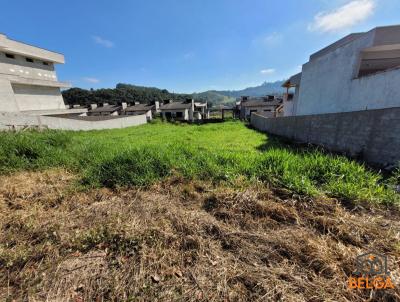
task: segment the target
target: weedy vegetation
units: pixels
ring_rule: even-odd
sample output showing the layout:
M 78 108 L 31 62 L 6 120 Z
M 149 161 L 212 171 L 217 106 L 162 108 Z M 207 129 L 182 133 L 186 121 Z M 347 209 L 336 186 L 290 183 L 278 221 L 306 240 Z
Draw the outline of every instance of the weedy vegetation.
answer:
M 238 122 L 202 125 L 170 124 L 156 122 L 148 125 L 126 129 L 85 132 L 62 132 L 58 131 L 7 133 L 0 133 L 0 172 L 4 174 L 20 170 L 42 170 L 53 167 L 62 167 L 81 175 L 80 182 L 87 187 L 99 187 L 103 186 L 111 188 L 141 186 L 147 186 L 172 175 L 181 175 L 187 179 L 212 180 L 217 183 L 222 181 L 232 183 L 239 178 L 246 178 L 249 182 L 261 181 L 272 186 L 286 189 L 296 194 L 314 197 L 323 195 L 337 198 L 352 202 L 368 201 L 369 202 L 391 204 L 399 202 L 399 196 L 393 188 L 399 183 L 399 171 L 395 171 L 392 176 L 383 176 L 380 172 L 372 170 L 364 165 L 341 156 L 329 154 L 317 148 L 288 145 L 276 139 L 250 129 Z

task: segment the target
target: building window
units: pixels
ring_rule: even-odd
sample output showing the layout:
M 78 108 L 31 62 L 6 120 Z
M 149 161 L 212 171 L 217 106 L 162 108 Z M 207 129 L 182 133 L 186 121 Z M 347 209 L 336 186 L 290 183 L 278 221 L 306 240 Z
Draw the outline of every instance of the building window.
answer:
M 269 109 L 265 109 L 267 110 L 264 110 L 264 112 L 271 112 L 273 110 Z
M 31 58 L 26 58 L 26 61 L 32 63 L 35 61 Z
M 45 62 L 44 60 L 43 65 L 44 65 L 48 66 L 49 64 L 49 62 Z
M 361 77 L 370 75 L 396 68 L 400 68 L 400 50 L 395 50 L 386 51 L 361 52 L 361 58 L 360 67 L 358 71 L 357 77 Z
M 5 54 L 7 58 L 14 59 L 15 59 L 15 56 L 12 54 L 7 53 Z
M 176 118 L 183 118 L 183 112 L 176 112 Z

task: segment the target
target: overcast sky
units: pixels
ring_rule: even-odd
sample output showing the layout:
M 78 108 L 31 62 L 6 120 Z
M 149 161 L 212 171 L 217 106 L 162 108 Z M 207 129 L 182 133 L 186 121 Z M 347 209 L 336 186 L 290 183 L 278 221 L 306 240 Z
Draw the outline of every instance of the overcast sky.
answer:
M 74 86 L 86 88 L 114 87 L 119 82 L 163 88 L 177 92 L 190 92 L 214 89 L 239 89 L 260 84 L 264 81 L 271 81 L 283 79 L 299 71 L 302 64 L 306 62 L 310 54 L 349 33 L 369 30 L 373 27 L 400 23 L 400 0 L 288 0 L 284 1 L 258 0 L 112 0 L 34 0 L 3 0 L 0 15 L 0 31 L 11 38 L 63 53 L 66 58 L 66 65 L 57 66 L 59 80 L 72 82 Z

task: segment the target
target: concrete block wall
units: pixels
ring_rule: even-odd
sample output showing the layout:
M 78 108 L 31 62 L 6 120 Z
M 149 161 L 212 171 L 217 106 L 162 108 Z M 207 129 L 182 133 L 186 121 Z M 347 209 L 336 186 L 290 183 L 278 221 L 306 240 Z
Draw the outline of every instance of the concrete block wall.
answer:
M 296 141 L 314 144 L 322 146 L 329 150 L 342 153 L 352 157 L 358 157 L 370 163 L 385 167 L 392 167 L 400 163 L 400 107 L 395 108 L 326 114 L 271 118 L 267 118 L 258 114 L 252 114 L 251 119 L 252 126 L 261 131 L 288 138 Z

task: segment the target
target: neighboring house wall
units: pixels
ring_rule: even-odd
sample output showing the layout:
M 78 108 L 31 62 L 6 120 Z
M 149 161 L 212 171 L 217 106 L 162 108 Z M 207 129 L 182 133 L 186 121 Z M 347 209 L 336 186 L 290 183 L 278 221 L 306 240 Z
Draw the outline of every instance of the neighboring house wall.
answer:
M 284 109 L 283 109 L 284 111 L 283 116 L 292 116 L 293 114 L 293 110 L 294 104 L 293 99 L 288 101 L 286 100 L 284 100 L 283 103 Z
M 19 108 L 16 101 L 15 100 L 13 89 L 9 80 L 0 76 L 0 112 L 7 112 L 5 111 L 12 112 L 18 112 Z
M 289 93 L 285 93 L 283 99 L 283 104 L 282 102 L 283 108 L 283 116 L 290 116 L 294 115 L 294 110 L 296 99 L 296 93 L 292 94 L 293 93 L 287 94 Z M 295 87 L 296 91 L 298 91 L 298 87 Z
M 251 114 L 254 113 L 260 113 L 264 116 L 273 117 L 275 116 L 275 106 L 268 106 L 252 107 L 248 107 L 242 106 L 241 114 L 241 118 L 243 119 L 250 118 Z
M 292 107 L 290 116 L 295 115 L 296 115 L 297 110 L 299 101 L 300 87 L 301 86 L 297 86 L 296 88 L 295 86 L 295 91 L 292 103 Z
M 24 85 L 16 84 L 12 84 L 12 88 L 14 93 L 15 100 L 20 111 L 37 110 L 61 109 L 65 109 L 65 107 L 61 93 L 59 88 L 54 87 L 36 86 Z
M 309 62 L 303 65 L 300 89 L 297 103 L 294 107 L 294 115 L 302 115 L 317 114 L 388 108 L 400 106 L 400 69 L 393 69 L 357 78 L 363 50 L 374 48 L 383 48 L 388 45 L 397 47 L 400 39 L 400 27 L 377 28 L 372 31 L 349 38 L 346 44 L 334 50 L 334 45 L 316 54 L 312 55 Z
M 251 119 L 251 123 L 256 129 L 298 141 L 320 145 L 328 149 L 336 152 L 340 152 L 353 157 L 357 157 L 371 163 L 386 167 L 394 168 L 400 161 L 400 108 L 389 108 L 385 109 L 327 114 L 285 117 L 281 117 L 270 119 L 257 114 L 252 115 Z
M 162 116 L 164 119 L 168 119 L 169 117 L 167 116 L 172 115 L 175 120 L 189 120 L 190 116 L 189 115 L 189 111 L 188 109 L 178 110 L 179 109 L 175 110 L 169 109 L 171 110 L 162 110 L 161 112 Z M 179 115 L 180 113 L 181 117 L 178 117 L 175 115 Z

